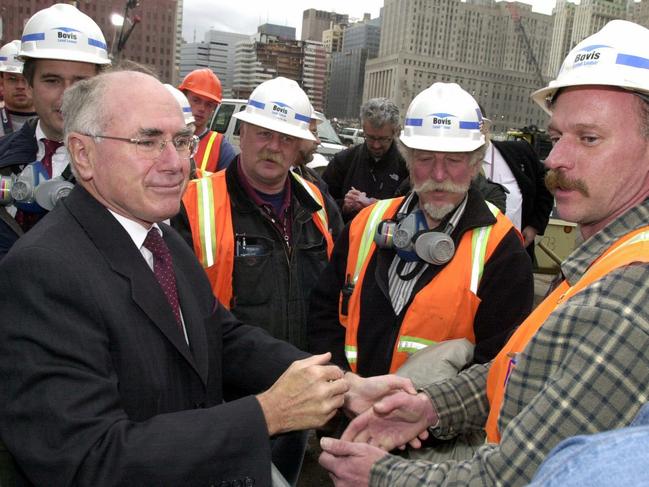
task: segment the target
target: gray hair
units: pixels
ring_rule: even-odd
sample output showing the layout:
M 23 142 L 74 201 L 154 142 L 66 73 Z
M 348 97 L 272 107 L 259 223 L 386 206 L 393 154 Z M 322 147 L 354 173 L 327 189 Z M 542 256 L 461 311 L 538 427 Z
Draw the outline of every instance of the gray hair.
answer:
M 82 80 L 74 84 L 64 92 L 61 110 L 64 118 L 64 140 L 67 141 L 69 134 L 73 132 L 95 135 L 100 133 L 109 124 L 105 95 L 108 85 L 108 75 L 105 74 Z
M 395 130 L 398 129 L 400 121 L 399 118 L 399 109 L 393 101 L 387 98 L 372 98 L 362 105 L 360 111 L 360 115 L 361 123 L 368 122 L 375 128 L 379 128 L 389 123 Z

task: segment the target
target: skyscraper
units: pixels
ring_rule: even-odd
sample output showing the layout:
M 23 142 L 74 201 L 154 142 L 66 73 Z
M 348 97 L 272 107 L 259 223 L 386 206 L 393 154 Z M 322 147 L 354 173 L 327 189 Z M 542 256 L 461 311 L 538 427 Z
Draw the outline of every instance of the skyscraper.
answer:
M 515 2 L 516 16 L 507 2 L 497 3 L 492 0 L 470 0 L 465 3 L 458 0 L 385 0 L 382 16 L 381 37 L 378 58 L 367 61 L 363 100 L 381 95 L 393 99 L 403 112 L 417 94 L 435 82 L 457 82 L 483 105 L 493 121 L 495 132 L 527 125 L 545 126 L 546 118 L 542 110 L 529 101 L 529 94 L 546 82 L 540 78 L 530 56 L 531 52 L 542 69 L 546 66 L 552 31 L 552 16 L 532 12 L 529 5 Z M 523 34 L 518 27 L 516 17 L 524 30 Z M 529 50 L 524 35 L 529 42 Z

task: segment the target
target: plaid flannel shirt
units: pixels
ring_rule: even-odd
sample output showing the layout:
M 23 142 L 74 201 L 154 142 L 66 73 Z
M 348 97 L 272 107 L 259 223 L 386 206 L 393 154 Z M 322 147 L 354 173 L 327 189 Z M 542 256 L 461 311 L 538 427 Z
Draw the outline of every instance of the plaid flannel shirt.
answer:
M 371 486 L 511 486 L 526 485 L 551 449 L 562 440 L 575 435 L 595 433 L 628 425 L 649 396 L 649 264 L 633 264 L 613 271 L 557 307 L 517 359 L 517 365 L 509 379 L 498 423 L 501 436 L 501 443 L 481 446 L 471 460 L 458 462 L 450 461 L 438 464 L 422 461 L 407 461 L 389 454 L 372 467 L 370 481 Z M 459 431 L 483 427 L 489 411 L 485 388 L 489 364 L 474 366 L 448 381 L 431 385 L 426 389 L 440 415 L 440 423 L 434 433 L 439 437 L 451 436 Z M 562 272 L 571 285 L 581 278 L 591 263 L 619 238 L 649 222 L 649 198 L 630 210 L 579 246 L 562 265 Z

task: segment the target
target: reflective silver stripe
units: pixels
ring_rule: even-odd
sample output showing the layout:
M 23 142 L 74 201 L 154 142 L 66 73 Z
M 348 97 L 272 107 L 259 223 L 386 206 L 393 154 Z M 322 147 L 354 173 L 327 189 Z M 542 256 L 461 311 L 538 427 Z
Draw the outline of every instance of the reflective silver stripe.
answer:
M 197 184 L 197 195 L 199 214 L 199 235 L 202 254 L 202 264 L 204 268 L 210 267 L 215 264 L 215 259 L 216 231 L 214 219 L 214 205 L 212 181 L 211 178 L 199 178 Z
M 316 194 L 308 183 L 300 176 L 292 171 L 290 171 L 293 176 L 309 194 L 321 207 L 316 213 L 322 224 L 324 229 L 329 229 L 328 220 L 328 216 L 325 209 L 325 204 L 323 200 Z
M 471 270 L 470 291 L 477 295 L 478 286 L 484 269 L 486 252 L 490 234 L 493 224 L 485 227 L 481 227 L 472 231 L 472 255 Z M 499 211 L 496 206 L 486 201 L 488 207 L 494 216 L 497 217 Z
M 372 210 L 367 222 L 362 236 L 354 271 L 352 283 L 356 284 L 362 268 L 363 264 L 369 253 L 371 245 L 374 241 L 374 236 L 377 227 L 392 202 L 391 198 L 387 200 L 381 200 L 377 202 Z

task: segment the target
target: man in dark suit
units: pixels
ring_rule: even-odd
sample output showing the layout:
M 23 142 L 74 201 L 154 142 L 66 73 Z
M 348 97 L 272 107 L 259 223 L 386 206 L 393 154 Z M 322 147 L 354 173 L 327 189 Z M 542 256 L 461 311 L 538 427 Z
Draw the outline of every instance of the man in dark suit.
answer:
M 0 436 L 14 456 L 21 476 L 34 485 L 248 485 L 266 486 L 271 484 L 271 435 L 323 425 L 343 403 L 349 385 L 338 368 L 327 364 L 330 355 L 310 356 L 258 329 L 241 324 L 215 300 L 203 270 L 186 243 L 162 221 L 177 213 L 195 143 L 186 127 L 178 104 L 159 81 L 143 73 L 113 72 L 77 83 L 64 95 L 65 138 L 79 186 L 14 247 L 0 265 L 1 280 L 0 369 L 3 388 L 0 397 Z
M 524 141 L 496 141 L 492 140 L 487 149 L 483 166 L 484 174 L 489 180 L 500 184 L 507 188 L 506 214 L 523 235 L 525 245 L 529 255 L 533 258 L 534 254 L 534 240 L 537 235 L 543 235 L 549 220 L 549 216 L 553 205 L 553 195 L 545 188 L 544 178 L 546 170 L 531 145 Z

